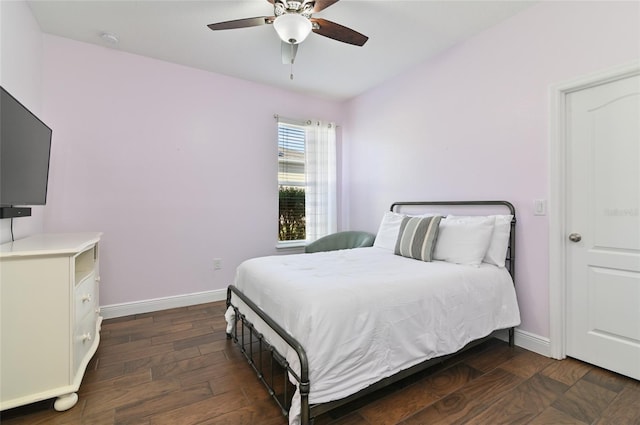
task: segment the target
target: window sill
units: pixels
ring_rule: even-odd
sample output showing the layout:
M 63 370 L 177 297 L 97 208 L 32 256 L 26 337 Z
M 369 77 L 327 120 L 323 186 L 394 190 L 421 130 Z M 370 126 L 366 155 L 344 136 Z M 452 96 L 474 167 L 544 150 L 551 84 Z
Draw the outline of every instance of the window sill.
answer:
M 303 240 L 300 240 L 296 241 L 287 241 L 277 242 L 276 247 L 277 250 L 298 250 L 302 249 L 306 246 L 307 242 Z

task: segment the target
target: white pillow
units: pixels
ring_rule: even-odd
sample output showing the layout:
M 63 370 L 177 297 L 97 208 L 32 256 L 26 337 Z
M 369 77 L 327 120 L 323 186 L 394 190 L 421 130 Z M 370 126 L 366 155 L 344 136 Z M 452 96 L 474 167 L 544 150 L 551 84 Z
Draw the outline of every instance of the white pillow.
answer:
M 513 215 L 501 215 L 479 216 L 456 216 L 450 215 L 446 217 L 457 220 L 472 221 L 481 221 L 485 218 L 494 218 L 494 227 L 489 246 L 483 260 L 483 262 L 495 265 L 499 267 L 505 267 L 505 261 L 509 240 Z
M 405 215 L 388 211 L 386 211 L 383 217 L 376 236 L 373 246 L 393 251 L 395 250 L 397 240 L 401 223 Z
M 482 263 L 489 246 L 494 227 L 495 218 L 491 217 L 474 217 L 471 219 L 464 217 L 461 219 L 449 216 L 440 222 L 439 234 L 436 243 L 434 254 L 434 259 L 460 264 L 465 264 L 478 266 Z
M 390 250 L 395 251 L 396 244 L 400 228 L 403 218 L 408 216 L 413 217 L 424 217 L 438 215 L 436 214 L 426 213 L 419 215 L 411 215 L 403 214 L 387 211 L 383 216 L 382 220 L 377 233 L 373 246 Z
M 499 267 L 505 267 L 505 262 L 510 236 L 511 226 L 511 222 L 513 218 L 513 215 L 495 215 L 495 224 L 491 242 L 484 259 L 484 262 L 495 265 Z

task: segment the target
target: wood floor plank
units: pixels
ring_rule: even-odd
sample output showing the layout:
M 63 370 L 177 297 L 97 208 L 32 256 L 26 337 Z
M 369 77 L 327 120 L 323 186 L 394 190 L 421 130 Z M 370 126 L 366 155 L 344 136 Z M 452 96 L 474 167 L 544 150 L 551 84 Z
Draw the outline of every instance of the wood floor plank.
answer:
M 170 363 L 162 364 L 151 368 L 153 379 L 155 379 L 179 376 L 189 372 L 197 371 L 206 367 L 227 362 L 226 358 L 222 352 L 214 352 L 209 354 L 190 358 Z
M 167 343 L 160 345 L 151 345 L 149 339 L 147 344 L 142 344 L 145 340 L 138 341 L 109 347 L 108 352 L 102 351 L 99 347 L 97 355 L 101 356 L 98 367 L 103 367 L 111 364 L 136 360 L 149 357 L 157 354 L 170 352 L 174 350 L 173 343 Z M 119 347 L 122 351 L 117 351 Z
M 207 399 L 211 398 L 213 395 L 208 383 L 202 383 L 195 386 L 184 388 L 181 387 L 175 391 L 162 394 L 120 407 L 115 407 L 115 419 L 118 424 L 124 425 L 128 425 L 140 419 L 150 421 L 151 415 L 156 415 L 160 413 L 169 411 Z
M 573 385 L 591 370 L 593 367 L 587 364 L 571 358 L 567 358 L 560 361 L 555 361 L 549 364 L 546 368 L 541 371 L 542 374 L 551 378 L 569 385 Z
M 220 331 L 213 331 L 213 333 L 209 327 L 203 334 L 181 339 L 174 341 L 174 350 L 180 350 L 191 347 L 204 345 L 210 343 L 214 341 L 219 341 L 226 340 L 226 334 Z
M 135 373 L 123 374 L 124 375 L 114 377 L 106 380 L 89 382 L 84 382 L 79 389 L 78 393 L 84 397 L 97 392 L 102 392 L 120 388 L 135 388 L 141 385 L 151 382 L 152 379 L 150 370 L 140 370 Z
M 579 420 L 571 416 L 552 407 L 546 409 L 539 415 L 526 425 L 587 425 L 587 423 Z
M 244 424 L 277 425 L 287 425 L 288 421 L 283 416 L 277 407 L 269 400 L 264 400 L 255 404 L 228 412 L 208 419 L 197 425 L 233 425 Z
M 316 420 L 315 425 L 377 425 L 373 422 L 368 421 L 356 412 L 354 412 L 335 419 L 332 419 L 328 414 Z
M 108 332 L 115 332 L 121 330 L 132 330 L 144 329 L 146 324 L 150 326 L 153 324 L 153 317 L 151 316 L 144 318 L 139 319 L 129 316 L 114 319 L 110 319 L 103 321 L 102 327 L 103 331 Z
M 452 393 L 474 379 L 482 375 L 483 373 L 471 367 L 465 363 L 458 363 L 453 366 L 439 372 L 422 380 L 419 384 L 425 388 L 429 393 L 434 394 L 441 398 Z
M 554 363 L 552 359 L 544 357 L 529 351 L 523 351 L 499 366 L 500 368 L 525 379 L 529 378 L 552 363 Z
M 86 373 L 83 381 L 83 385 L 86 385 L 92 383 L 109 380 L 115 378 L 123 376 L 125 373 L 125 363 L 116 363 L 99 368 L 96 362 L 95 367 L 86 369 L 87 371 L 92 373 Z
M 134 328 L 128 327 L 124 327 L 117 329 L 110 329 L 109 338 L 116 338 L 127 335 L 131 341 L 152 338 L 152 337 L 175 333 L 181 333 L 193 329 L 192 324 L 188 323 L 175 324 L 169 323 L 156 323 L 149 320 L 147 326 L 138 326 Z
M 359 414 L 366 420 L 373 424 L 380 425 L 394 425 L 403 419 L 426 407 L 439 399 L 440 397 L 427 391 L 423 385 L 414 384 L 405 388 L 401 391 L 396 391 L 378 400 L 359 409 Z
M 103 329 L 100 333 L 100 343 L 99 347 L 104 350 L 108 347 L 114 345 L 118 345 L 130 342 L 130 338 L 128 334 L 123 334 L 117 337 L 113 336 L 107 331 Z
M 115 386 L 105 390 L 95 391 L 89 396 L 85 398 L 87 402 L 82 415 L 91 415 L 106 412 L 113 411 L 118 408 L 125 407 L 165 394 L 180 390 L 180 385 L 178 381 L 174 380 L 156 380 L 133 386 Z M 81 396 L 85 393 L 80 393 Z
M 619 392 L 626 387 L 630 380 L 631 379 L 613 372 L 598 368 L 594 368 L 585 375 L 583 379 L 587 381 L 601 386 L 615 392 Z M 640 398 L 639 403 L 640 405 Z
M 477 355 L 465 361 L 465 363 L 474 368 L 483 372 L 488 372 L 514 357 L 523 351 L 521 348 L 512 348 L 505 344 L 496 346 L 489 350 L 482 351 Z
M 170 424 L 195 425 L 222 415 L 248 406 L 248 402 L 244 397 L 240 391 L 228 392 L 215 396 L 165 412 L 150 415 L 150 425 L 165 425 Z
M 147 339 L 132 341 L 127 333 L 125 342 L 121 342 L 117 344 L 106 344 L 110 339 L 101 336 L 100 346 L 99 344 L 97 356 L 101 359 L 103 364 L 105 362 L 105 358 L 109 358 L 111 356 L 123 356 L 125 353 L 148 349 L 151 345 L 151 341 Z
M 198 345 L 197 347 L 202 355 L 217 351 L 223 351 L 228 345 L 227 339 L 226 338 L 214 341 L 209 341 L 203 344 Z
M 534 411 L 541 411 L 545 409 L 554 401 L 563 395 L 569 388 L 566 384 L 556 381 L 540 374 L 536 374 L 521 384 L 512 392 L 504 397 L 503 399 L 520 408 Z
M 524 380 L 512 374 L 498 369 L 496 369 L 471 381 L 466 385 L 455 392 L 464 394 L 469 398 L 481 403 L 488 403 L 504 394 L 506 392 L 511 390 L 520 384 Z
M 212 333 L 212 329 L 210 327 L 198 328 L 192 328 L 189 326 L 188 330 L 180 331 L 171 331 L 166 333 L 151 337 L 151 345 L 161 345 L 168 342 L 173 342 L 180 341 L 203 336 L 210 337 Z M 180 325 L 172 325 L 171 328 L 173 330 L 175 326 L 184 326 L 189 324 L 182 324 Z
M 445 424 L 449 425 L 460 421 L 465 417 L 473 417 L 485 410 L 486 406 L 471 399 L 467 395 L 460 393 L 454 393 L 409 417 L 399 424 L 404 425 Z
M 596 423 L 596 425 L 619 425 L 623 424 L 630 425 L 640 425 L 640 387 L 633 385 L 626 385 L 616 397 L 604 410 L 601 417 Z
M 591 423 L 598 418 L 609 404 L 618 395 L 614 392 L 584 380 L 580 380 L 573 386 L 561 397 L 553 403 L 553 407 L 577 419 L 587 423 Z
M 236 362 L 227 362 L 216 362 L 201 368 L 181 373 L 177 378 L 179 379 L 182 385 L 188 386 L 201 382 L 214 381 L 222 377 L 244 372 L 248 368 L 252 371 L 249 365 Z
M 526 424 L 542 412 L 568 389 L 568 386 L 564 384 L 541 375 L 536 374 L 521 384 L 516 388 L 494 403 L 481 413 L 467 421 L 466 424 L 471 425 Z
M 236 373 L 228 374 L 217 377 L 213 380 L 208 381 L 213 394 L 222 394 L 222 393 L 239 389 L 243 391 L 245 395 L 250 401 L 265 398 L 268 394 L 267 390 L 259 382 L 253 370 L 240 370 Z M 182 381 L 180 382 L 188 383 L 188 380 Z
M 191 347 L 184 349 L 171 351 L 153 355 L 149 357 L 145 357 L 132 360 L 122 363 L 123 370 L 127 373 L 133 373 L 142 369 L 150 369 L 154 367 L 162 366 L 193 358 L 199 357 L 201 354 L 197 347 Z

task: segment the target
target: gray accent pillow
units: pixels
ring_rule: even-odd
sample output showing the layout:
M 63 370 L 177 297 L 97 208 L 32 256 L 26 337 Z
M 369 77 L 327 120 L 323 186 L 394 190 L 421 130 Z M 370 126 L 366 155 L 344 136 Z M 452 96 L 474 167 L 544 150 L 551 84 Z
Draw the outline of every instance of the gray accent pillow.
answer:
M 427 262 L 432 261 L 433 253 L 438 234 L 439 224 L 442 218 L 441 216 L 430 216 L 426 217 L 407 217 L 403 218 L 399 231 L 394 254 Z

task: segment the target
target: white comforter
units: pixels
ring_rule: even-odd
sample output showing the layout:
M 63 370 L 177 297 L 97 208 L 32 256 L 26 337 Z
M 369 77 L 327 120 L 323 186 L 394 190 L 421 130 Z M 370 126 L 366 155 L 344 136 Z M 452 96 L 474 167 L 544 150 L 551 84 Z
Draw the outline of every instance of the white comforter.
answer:
M 512 279 L 505 269 L 485 264 L 479 267 L 459 265 L 438 261 L 428 263 L 395 255 L 388 250 L 372 247 L 319 253 L 263 257 L 247 260 L 238 267 L 235 285 L 302 344 L 308 356 L 311 388 L 309 399 L 311 404 L 340 399 L 356 392 L 383 378 L 430 358 L 455 352 L 471 341 L 485 336 L 493 331 L 518 325 L 520 320 Z M 245 308 L 241 309 L 274 346 L 284 355 L 295 370 L 299 370 L 299 363 L 294 352 Z M 296 424 L 300 408 L 297 394 L 290 412 L 290 424 Z M 234 300 L 234 304 L 242 306 L 241 300 Z

